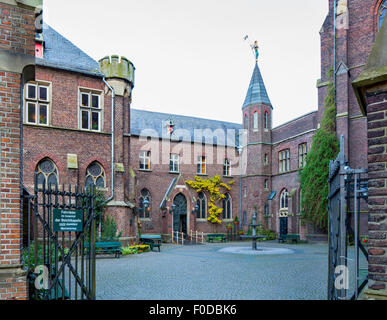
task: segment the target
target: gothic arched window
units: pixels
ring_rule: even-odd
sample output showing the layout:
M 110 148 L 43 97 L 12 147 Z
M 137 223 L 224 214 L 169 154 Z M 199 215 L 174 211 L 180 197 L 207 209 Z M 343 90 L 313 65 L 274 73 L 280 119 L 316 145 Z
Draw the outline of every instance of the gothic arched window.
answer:
M 140 210 L 140 213 L 139 218 L 150 218 L 151 208 L 151 195 L 149 191 L 145 188 L 141 190 L 140 204 L 140 208 L 145 210 Z M 149 203 L 147 208 L 144 208 L 144 204 L 145 198 Z
M 387 13 L 387 0 L 386 0 L 381 3 L 381 4 L 378 11 L 378 28 L 380 29 L 384 20 L 385 17 Z
M 198 195 L 197 206 L 198 204 L 199 209 L 197 213 L 197 219 L 204 219 L 206 218 L 207 206 L 206 197 L 204 193 L 202 192 L 201 191 Z
M 281 194 L 280 199 L 280 209 L 283 210 L 288 210 L 288 196 L 289 198 L 288 190 L 286 189 L 284 189 Z
M 244 119 L 243 128 L 246 130 L 248 130 L 249 124 L 248 126 L 249 119 L 247 114 L 244 115 Z
M 227 197 L 223 199 L 223 217 L 225 220 L 229 220 L 232 219 L 232 200 L 230 194 L 227 193 L 226 196 Z
M 265 112 L 264 115 L 264 129 L 269 129 L 269 116 L 268 112 Z
M 254 112 L 253 117 L 253 128 L 254 130 L 258 130 L 258 112 L 256 112 L 258 111 Z
M 54 186 L 58 186 L 59 182 L 58 175 L 58 170 L 56 166 L 52 160 L 48 158 L 45 158 L 39 162 L 36 168 L 35 172 L 37 175 L 37 183 L 39 188 L 42 188 L 44 185 L 44 188 L 48 188 L 49 185 Z
M 102 166 L 97 162 L 92 162 L 88 167 L 86 171 L 86 183 L 85 181 L 86 186 L 94 185 L 97 187 L 101 188 L 105 188 L 106 187 L 106 183 L 105 172 Z

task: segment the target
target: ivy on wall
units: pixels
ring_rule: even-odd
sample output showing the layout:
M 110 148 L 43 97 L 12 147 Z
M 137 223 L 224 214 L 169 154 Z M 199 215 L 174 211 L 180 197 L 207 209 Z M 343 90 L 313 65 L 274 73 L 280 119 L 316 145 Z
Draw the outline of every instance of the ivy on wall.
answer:
M 210 195 L 210 199 L 208 203 L 209 210 L 208 211 L 208 216 L 207 220 L 214 225 L 223 223 L 220 217 L 223 211 L 223 209 L 219 207 L 215 204 L 226 197 L 225 193 L 221 191 L 227 192 L 231 190 L 234 180 L 227 183 L 223 182 L 219 175 L 216 175 L 212 178 L 203 179 L 197 176 L 194 177 L 194 180 L 186 180 L 185 183 L 189 186 L 197 191 L 197 193 L 206 192 Z
M 336 132 L 336 92 L 334 84 L 332 82 L 332 69 L 328 75 L 330 80 L 327 86 L 327 94 L 324 101 L 324 115 L 322 119 L 320 127 L 313 139 L 311 150 L 308 154 L 305 167 L 300 172 L 300 181 L 302 193 L 301 198 L 301 205 L 303 217 L 308 221 L 313 223 L 324 231 L 327 231 L 328 225 L 328 197 L 329 187 L 328 183 L 329 171 L 329 161 L 335 159 L 339 151 L 339 143 Z

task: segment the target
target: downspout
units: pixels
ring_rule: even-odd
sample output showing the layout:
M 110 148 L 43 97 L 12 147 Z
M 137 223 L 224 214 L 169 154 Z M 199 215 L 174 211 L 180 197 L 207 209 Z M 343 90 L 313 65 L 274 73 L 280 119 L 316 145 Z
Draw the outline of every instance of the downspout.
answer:
M 23 133 L 24 111 L 24 75 L 22 71 L 20 82 L 21 91 L 20 100 L 20 154 L 20 174 L 19 172 L 20 178 L 20 209 L 21 217 L 20 221 L 24 221 L 23 220 L 24 204 L 23 192 L 24 194 L 23 181 Z M 24 231 L 23 230 L 23 224 L 22 222 L 20 223 L 21 233 L 20 232 L 21 236 L 23 238 Z M 24 263 L 25 262 L 23 258 L 22 249 L 20 255 L 22 263 Z M 30 240 L 31 239 L 28 239 L 28 244 Z M 28 224 L 28 228 L 30 227 Z M 23 239 L 22 239 L 22 243 L 23 243 Z
M 111 106 L 111 195 L 102 203 L 105 204 L 111 201 L 114 197 L 114 146 L 115 128 L 114 124 L 115 108 L 115 92 L 114 90 L 108 83 L 105 79 L 105 77 L 102 78 L 102 79 L 106 86 L 112 91 Z M 102 217 L 100 215 L 99 232 L 99 238 L 101 238 L 101 219 Z

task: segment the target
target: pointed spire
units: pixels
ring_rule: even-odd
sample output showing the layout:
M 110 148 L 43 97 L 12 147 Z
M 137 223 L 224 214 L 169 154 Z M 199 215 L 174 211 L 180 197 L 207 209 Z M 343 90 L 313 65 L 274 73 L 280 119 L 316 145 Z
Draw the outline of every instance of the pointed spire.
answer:
M 268 96 L 259 67 L 258 66 L 258 62 L 256 61 L 255 67 L 253 73 L 247 93 L 242 109 L 250 105 L 260 103 L 265 104 L 272 107 L 272 105 Z

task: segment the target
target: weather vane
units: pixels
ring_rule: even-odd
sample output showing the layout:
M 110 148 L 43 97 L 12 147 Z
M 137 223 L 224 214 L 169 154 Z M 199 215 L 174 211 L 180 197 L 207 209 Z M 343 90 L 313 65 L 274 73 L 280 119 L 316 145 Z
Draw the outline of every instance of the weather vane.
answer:
M 254 53 L 256 61 L 258 62 L 259 54 L 259 50 L 258 41 L 254 41 L 254 44 L 250 44 L 250 46 Z M 247 34 L 244 38 L 244 42 L 245 41 L 247 40 L 249 36 Z

